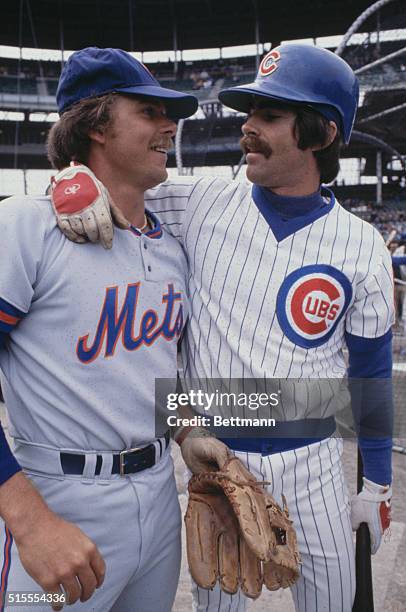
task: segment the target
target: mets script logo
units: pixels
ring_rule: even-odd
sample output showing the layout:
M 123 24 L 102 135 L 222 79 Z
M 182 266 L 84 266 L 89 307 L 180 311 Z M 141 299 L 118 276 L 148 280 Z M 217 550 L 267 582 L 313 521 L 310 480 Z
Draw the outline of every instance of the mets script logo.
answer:
M 342 272 L 331 266 L 322 264 L 306 266 L 296 270 L 287 276 L 280 288 L 277 298 L 277 314 L 279 323 L 284 333 L 293 343 L 305 348 L 317 347 L 325 343 L 333 334 L 339 322 L 347 309 L 352 297 L 352 288 L 348 279 Z
M 183 327 L 183 317 L 182 294 L 175 291 L 172 284 L 168 284 L 167 291 L 162 297 L 162 303 L 165 309 L 161 320 L 156 310 L 149 309 L 139 314 L 137 306 L 141 289 L 141 282 L 128 285 L 125 298 L 120 310 L 118 306 L 118 287 L 107 287 L 104 302 L 96 329 L 93 336 L 93 340 L 89 342 L 90 332 L 79 338 L 76 349 L 77 355 L 80 361 L 87 364 L 95 360 L 104 348 L 104 357 L 110 357 L 114 355 L 118 340 L 121 339 L 124 348 L 129 351 L 137 350 L 142 346 L 150 346 L 160 337 L 170 340 L 179 338 Z
M 263 76 L 267 76 L 274 72 L 278 67 L 278 63 L 281 57 L 280 52 L 276 50 L 272 50 L 263 58 L 260 64 L 259 69 L 259 73 Z
M 80 184 L 76 183 L 65 188 L 64 193 L 67 195 L 75 194 L 80 188 L 81 187 Z

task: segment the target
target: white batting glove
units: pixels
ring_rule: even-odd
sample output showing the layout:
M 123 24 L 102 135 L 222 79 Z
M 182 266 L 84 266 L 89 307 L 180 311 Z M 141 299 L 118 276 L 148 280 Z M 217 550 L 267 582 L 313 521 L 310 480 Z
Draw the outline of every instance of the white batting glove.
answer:
M 362 523 L 367 523 L 369 528 L 371 543 L 371 553 L 375 554 L 379 548 L 383 534 L 390 527 L 391 513 L 391 507 L 390 502 L 392 495 L 392 487 L 379 485 L 363 477 L 363 489 L 358 495 L 354 495 L 351 500 L 351 522 L 352 528 L 355 532 Z
M 76 243 L 91 242 L 100 242 L 105 249 L 111 249 L 113 240 L 113 220 L 120 228 L 125 229 L 130 225 L 121 212 L 114 204 L 105 186 L 101 183 L 87 166 L 71 162 L 70 166 L 57 173 L 51 180 L 51 200 L 57 219 L 58 226 L 68 239 Z

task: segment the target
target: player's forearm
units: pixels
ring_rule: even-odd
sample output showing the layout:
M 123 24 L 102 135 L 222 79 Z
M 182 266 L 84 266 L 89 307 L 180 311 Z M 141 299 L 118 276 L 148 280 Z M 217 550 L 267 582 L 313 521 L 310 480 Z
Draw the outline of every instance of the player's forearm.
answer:
M 390 437 L 380 439 L 359 437 L 358 442 L 362 455 L 364 475 L 367 479 L 375 483 L 383 486 L 392 484 L 392 438 Z
M 104 581 L 105 564 L 95 544 L 75 525 L 66 521 L 50 510 L 34 486 L 22 472 L 13 476 L 0 487 L 0 513 L 11 533 L 17 546 L 20 560 L 24 569 L 44 591 L 58 593 L 61 587 L 69 594 L 70 603 L 75 603 L 79 598 L 85 602 Z
M 18 472 L 0 486 L 0 514 L 10 530 L 16 542 L 24 538 L 25 535 L 30 533 L 42 520 L 50 515 L 50 510 L 41 496 L 27 477 L 22 472 Z

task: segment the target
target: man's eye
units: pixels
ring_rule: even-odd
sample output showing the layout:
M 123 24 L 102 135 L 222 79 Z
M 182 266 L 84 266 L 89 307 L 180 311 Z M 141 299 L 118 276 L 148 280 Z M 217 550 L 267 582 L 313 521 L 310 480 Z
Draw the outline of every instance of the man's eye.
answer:
M 271 121 L 275 120 L 279 118 L 279 116 L 273 113 L 266 113 L 264 117 L 267 121 Z
M 153 106 L 147 106 L 142 109 L 142 113 L 146 115 L 151 118 L 159 117 L 163 116 L 166 117 L 166 111 L 159 108 L 157 108 Z

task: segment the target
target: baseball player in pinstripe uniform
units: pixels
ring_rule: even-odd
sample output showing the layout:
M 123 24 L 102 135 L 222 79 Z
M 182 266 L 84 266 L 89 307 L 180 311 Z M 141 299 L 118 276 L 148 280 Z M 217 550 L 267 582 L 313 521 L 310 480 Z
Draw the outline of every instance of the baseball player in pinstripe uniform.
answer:
M 180 569 L 180 512 L 164 419 L 155 421 L 154 377 L 176 377 L 178 340 L 188 311 L 185 282 L 186 262 L 179 243 L 162 229 L 156 217 L 144 209 L 144 190 L 166 179 L 166 154 L 176 129 L 173 117 L 187 117 L 197 109 L 195 97 L 162 88 L 142 64 L 121 50 L 88 48 L 73 54 L 62 72 L 57 95 L 61 118 L 53 128 L 49 143 L 49 158 L 60 169 L 75 158 L 86 163 L 109 186 L 119 209 L 131 223 L 122 220 L 114 251 L 108 253 L 99 245 L 77 245 L 66 239 L 57 227 L 50 197 L 14 197 L 2 203 L 0 214 L 0 354 L 1 380 L 15 446 L 12 454 L 1 429 L 0 452 L 0 495 L 1 585 L 0 591 L 7 594 L 0 603 L 0 610 L 8 609 L 8 603 L 36 602 L 40 609 L 60 608 L 59 594 L 65 591 L 74 610 L 171 611 Z M 94 184 L 86 173 L 72 166 L 61 174 L 54 195 L 62 207 L 74 195 L 85 198 L 105 188 Z
M 166 227 L 178 238 L 187 254 L 190 271 L 191 316 L 182 346 L 183 369 L 186 387 L 189 379 L 254 378 L 260 380 L 293 378 L 306 379 L 309 389 L 324 394 L 324 408 L 309 430 L 306 417 L 313 414 L 312 394 L 299 393 L 284 404 L 283 437 L 226 439 L 200 438 L 185 429 L 177 435 L 185 461 L 193 472 L 199 472 L 208 460 L 222 457 L 225 442 L 258 477 L 271 482 L 271 493 L 280 501 L 285 494 L 295 526 L 302 559 L 301 577 L 292 590 L 297 611 L 351 611 L 355 588 L 352 530 L 365 520 L 370 528 L 373 553 L 378 549 L 383 531 L 388 527 L 391 491 L 391 444 L 392 400 L 388 381 L 391 375 L 391 327 L 393 320 L 393 288 L 390 256 L 379 233 L 370 225 L 344 210 L 324 183 L 330 183 L 338 173 L 340 141 L 349 142 L 358 100 L 358 85 L 352 70 L 343 60 L 326 50 L 294 43 L 276 48 L 263 58 L 255 82 L 220 92 L 220 99 L 225 105 L 248 114 L 241 143 L 247 159 L 247 177 L 254 185 L 210 179 L 169 181 L 147 192 L 147 201 Z M 343 350 L 349 349 L 349 377 L 382 383 L 377 386 L 365 384 L 354 408 L 365 474 L 363 491 L 349 503 L 341 462 L 342 441 L 334 436 L 335 424 L 332 397 L 322 379 L 341 379 L 347 371 Z M 246 603 L 243 595 L 194 589 L 196 610 L 245 610 Z M 77 239 L 86 231 L 76 223 Z M 97 222 L 92 237 L 97 240 Z

